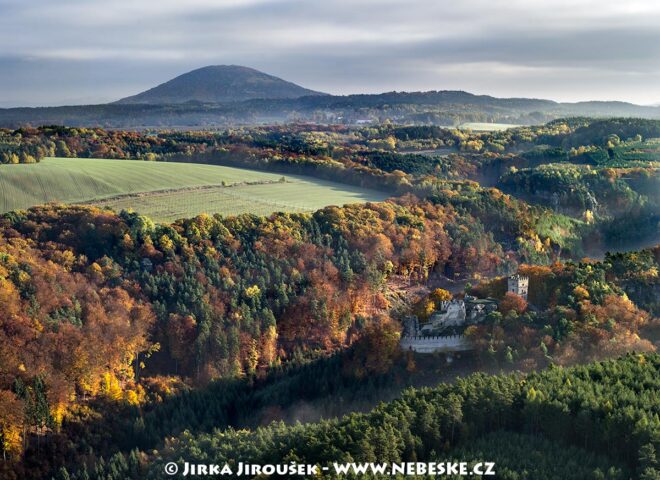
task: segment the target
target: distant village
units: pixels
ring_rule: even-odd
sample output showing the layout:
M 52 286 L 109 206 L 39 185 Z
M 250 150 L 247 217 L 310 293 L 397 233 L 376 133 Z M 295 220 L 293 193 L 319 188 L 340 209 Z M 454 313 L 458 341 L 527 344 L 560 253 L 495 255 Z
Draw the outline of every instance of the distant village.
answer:
M 400 342 L 401 348 L 406 351 L 410 350 L 421 353 L 443 352 L 448 353 L 472 350 L 471 345 L 463 333 L 467 326 L 482 323 L 488 314 L 498 309 L 498 301 L 491 298 L 481 299 L 467 295 L 462 299 L 454 299 L 442 302 L 440 309 L 433 312 L 425 324 L 420 324 L 418 317 L 413 315 L 406 318 L 404 322 L 404 330 Z M 513 275 L 508 278 L 507 285 L 507 290 L 514 293 L 527 300 L 528 296 L 529 278 L 518 275 Z

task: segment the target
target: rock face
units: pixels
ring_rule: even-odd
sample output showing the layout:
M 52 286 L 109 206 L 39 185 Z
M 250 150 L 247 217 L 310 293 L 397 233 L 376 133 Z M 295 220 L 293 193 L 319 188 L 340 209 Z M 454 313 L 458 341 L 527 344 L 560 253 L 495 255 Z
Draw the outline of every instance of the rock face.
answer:
M 304 88 L 298 85 L 247 67 L 231 65 L 222 65 L 218 66 L 209 66 L 191 71 L 153 88 L 133 96 L 124 98 L 114 103 L 121 104 L 179 104 L 188 102 L 211 103 L 225 103 L 257 99 L 292 99 L 305 96 L 326 94 Z

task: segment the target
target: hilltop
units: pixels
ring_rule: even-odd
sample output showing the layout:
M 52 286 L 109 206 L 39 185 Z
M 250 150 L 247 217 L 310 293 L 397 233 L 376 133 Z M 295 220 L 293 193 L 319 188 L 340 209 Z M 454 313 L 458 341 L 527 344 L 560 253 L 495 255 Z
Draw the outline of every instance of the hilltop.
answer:
M 196 69 L 136 95 L 117 100 L 116 104 L 177 104 L 189 102 L 212 103 L 225 103 L 257 99 L 291 99 L 313 95 L 325 95 L 322 93 L 307 89 L 295 84 L 247 67 L 232 65 L 217 65 Z

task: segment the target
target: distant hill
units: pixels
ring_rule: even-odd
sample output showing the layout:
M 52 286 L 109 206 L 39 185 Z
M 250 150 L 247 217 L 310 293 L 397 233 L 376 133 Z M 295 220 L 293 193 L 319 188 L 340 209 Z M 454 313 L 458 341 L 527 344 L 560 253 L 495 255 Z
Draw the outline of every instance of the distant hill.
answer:
M 225 103 L 242 101 L 254 99 L 292 99 L 312 95 L 324 95 L 326 94 L 304 88 L 295 84 L 247 67 L 231 65 L 206 66 L 205 67 L 191 71 L 139 94 L 121 99 L 115 104 L 179 104 L 188 102 L 211 103 Z
M 192 71 L 142 93 L 110 104 L 53 107 L 0 109 L 0 127 L 14 128 L 29 125 L 64 125 L 74 127 L 143 128 L 195 128 L 299 122 L 311 122 L 356 125 L 381 122 L 386 119 L 399 124 L 454 126 L 468 122 L 530 125 L 545 123 L 554 119 L 578 116 L 601 117 L 631 117 L 651 119 L 660 119 L 660 107 L 638 105 L 615 101 L 589 101 L 573 103 L 561 103 L 549 100 L 528 98 L 498 98 L 486 95 L 476 95 L 463 91 L 391 92 L 378 94 L 330 95 L 310 90 L 250 68 L 238 66 L 209 66 Z

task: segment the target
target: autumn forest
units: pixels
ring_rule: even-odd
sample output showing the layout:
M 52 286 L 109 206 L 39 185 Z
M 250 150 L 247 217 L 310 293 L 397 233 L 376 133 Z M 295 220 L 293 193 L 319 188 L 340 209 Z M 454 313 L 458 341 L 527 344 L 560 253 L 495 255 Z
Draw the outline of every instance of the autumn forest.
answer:
M 314 211 L 232 215 L 206 211 L 170 223 L 156 222 L 140 212 L 138 195 L 134 209 L 111 210 L 85 202 L 51 203 L 1 214 L 0 225 L 0 478 L 7 479 L 106 480 L 162 478 L 163 465 L 171 461 L 236 462 L 430 461 L 441 458 L 496 461 L 499 478 L 660 479 L 659 331 L 660 120 L 571 117 L 534 125 L 487 131 L 385 121 L 369 125 L 291 123 L 208 130 L 113 130 L 51 126 L 0 129 L 0 186 L 4 172 L 57 157 L 219 165 L 284 175 L 302 175 L 384 193 L 387 201 L 331 205 Z M 407 318 L 427 325 L 452 301 L 467 301 L 487 298 L 496 308 L 457 331 L 470 346 L 466 351 L 425 353 L 400 348 Z M 507 278 L 515 273 L 529 280 L 529 294 L 520 295 L 507 288 Z

